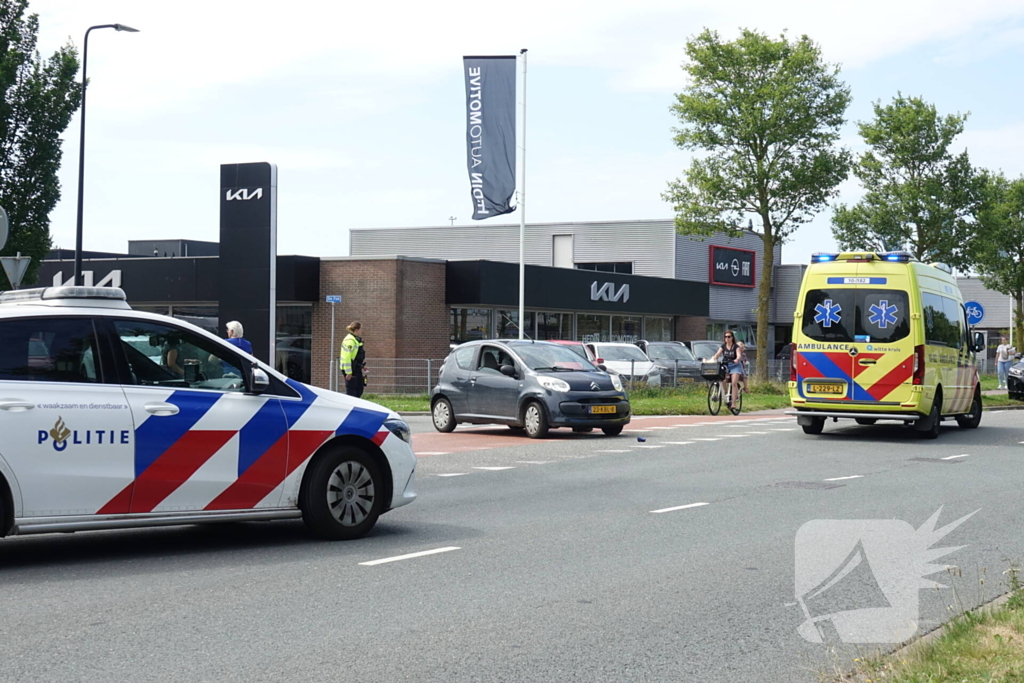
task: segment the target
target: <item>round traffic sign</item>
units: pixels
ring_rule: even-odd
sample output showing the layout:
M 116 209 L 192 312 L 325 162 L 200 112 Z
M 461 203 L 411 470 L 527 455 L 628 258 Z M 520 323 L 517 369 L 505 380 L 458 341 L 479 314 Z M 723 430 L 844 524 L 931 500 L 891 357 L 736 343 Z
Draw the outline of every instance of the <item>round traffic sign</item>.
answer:
M 983 307 L 980 303 L 973 301 L 964 302 L 968 318 L 968 324 L 972 325 L 977 325 L 984 319 L 985 311 Z

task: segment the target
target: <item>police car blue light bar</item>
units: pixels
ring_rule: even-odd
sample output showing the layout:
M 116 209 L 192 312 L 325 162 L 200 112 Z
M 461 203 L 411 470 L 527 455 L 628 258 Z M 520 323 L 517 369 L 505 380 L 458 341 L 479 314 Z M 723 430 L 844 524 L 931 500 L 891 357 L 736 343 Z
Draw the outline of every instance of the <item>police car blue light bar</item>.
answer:
M 819 252 L 812 254 L 811 261 L 813 263 L 827 262 L 831 261 L 835 261 L 838 256 L 838 253 L 830 253 Z
M 10 291 L 0 294 L 0 303 L 11 303 L 31 301 L 76 299 L 85 300 L 90 299 L 94 300 L 99 299 L 103 300 L 126 301 L 126 295 L 122 289 L 110 287 L 87 287 L 64 286 L 60 287 L 49 287 Z

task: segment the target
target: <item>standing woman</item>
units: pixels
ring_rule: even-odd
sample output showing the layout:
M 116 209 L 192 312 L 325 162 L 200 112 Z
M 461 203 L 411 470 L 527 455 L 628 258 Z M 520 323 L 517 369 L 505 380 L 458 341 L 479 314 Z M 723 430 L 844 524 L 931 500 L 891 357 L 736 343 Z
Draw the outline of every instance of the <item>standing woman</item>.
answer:
M 726 330 L 724 337 L 724 342 L 720 348 L 714 355 L 712 360 L 722 360 L 727 366 L 727 370 L 732 387 L 730 395 L 730 402 L 728 406 L 731 411 L 734 407 L 734 403 L 738 394 L 738 385 L 743 372 L 743 351 L 736 342 L 734 334 L 731 330 Z M 725 379 L 722 383 L 723 392 L 725 392 Z
M 347 395 L 359 398 L 363 393 L 364 385 L 365 351 L 361 335 L 362 329 L 360 321 L 356 321 L 347 326 L 348 333 L 342 342 L 339 362 L 341 372 L 345 379 Z

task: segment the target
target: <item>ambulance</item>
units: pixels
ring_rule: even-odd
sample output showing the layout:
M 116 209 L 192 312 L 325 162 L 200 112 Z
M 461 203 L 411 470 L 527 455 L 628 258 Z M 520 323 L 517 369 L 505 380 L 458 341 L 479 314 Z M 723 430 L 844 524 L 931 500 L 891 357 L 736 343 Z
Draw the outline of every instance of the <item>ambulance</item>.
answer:
M 851 418 L 861 425 L 871 425 L 879 421 L 900 421 L 927 438 L 937 438 L 942 420 L 954 419 L 961 428 L 976 428 L 980 424 L 982 408 L 976 354 L 984 349 L 984 338 L 970 328 L 963 298 L 948 265 L 921 263 L 905 252 L 816 253 L 805 274 L 795 312 L 789 386 L 792 409 L 786 414 L 795 415 L 805 434 L 821 434 L 827 419 Z

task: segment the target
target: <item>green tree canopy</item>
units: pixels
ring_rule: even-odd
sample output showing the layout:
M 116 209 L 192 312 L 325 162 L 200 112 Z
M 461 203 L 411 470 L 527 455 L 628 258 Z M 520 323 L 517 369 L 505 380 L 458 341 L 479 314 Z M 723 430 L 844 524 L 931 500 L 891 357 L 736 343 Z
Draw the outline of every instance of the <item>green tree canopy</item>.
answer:
M 863 199 L 852 207 L 838 206 L 833 218 L 833 233 L 841 248 L 851 250 L 906 250 L 923 262 L 940 261 L 961 269 L 968 267 L 970 258 L 965 247 L 971 237 L 981 204 L 981 176 L 972 168 L 967 152 L 954 156 L 948 149 L 963 129 L 967 114 L 939 115 L 935 107 L 918 97 L 905 97 L 900 93 L 891 104 L 874 103 L 874 121 L 859 124 L 860 134 L 869 148 L 858 161 L 853 171 L 866 189 Z
M 1024 177 L 1010 180 L 1000 173 L 983 175 L 983 201 L 979 223 L 982 227 L 970 241 L 970 253 L 976 269 L 986 287 L 1007 295 L 1013 299 L 1014 319 L 1012 323 L 1015 327 L 1014 339 L 1019 349 L 1024 340 Z
M 0 205 L 9 213 L 10 237 L 1 255 L 12 255 L 19 252 L 34 259 L 25 281 L 35 281 L 39 262 L 50 248 L 49 216 L 60 197 L 60 186 L 57 175 L 62 158 L 61 137 L 81 101 L 81 85 L 77 81 L 79 63 L 76 51 L 69 43 L 44 61 L 37 51 L 38 15 L 26 15 L 29 0 L 0 0 Z M 0 272 L 0 289 L 10 288 L 6 275 Z
M 736 41 L 724 42 L 717 32 L 706 30 L 686 43 L 687 62 L 682 66 L 690 81 L 672 107 L 682 126 L 674 131 L 676 146 L 697 153 L 682 178 L 671 183 L 662 198 L 673 203 L 679 233 L 705 236 L 721 231 L 735 235 L 750 215 L 758 217 L 755 232 L 761 236 L 764 246 L 757 314 L 758 377 L 767 378 L 769 312 L 775 247 L 825 207 L 848 174 L 851 161 L 849 152 L 837 146 L 850 98 L 850 90 L 839 78 L 839 66 L 824 63 L 819 46 L 806 36 L 791 41 L 784 33 L 777 39 L 744 28 Z

